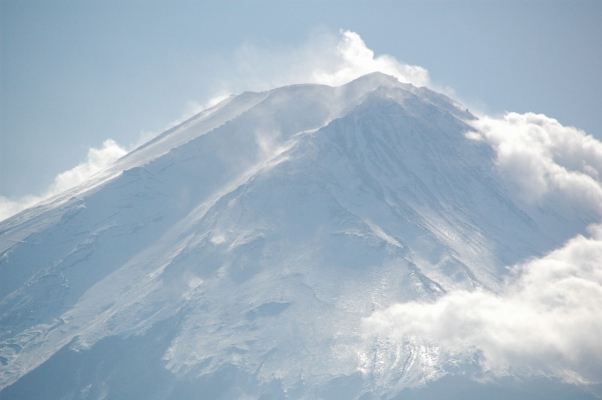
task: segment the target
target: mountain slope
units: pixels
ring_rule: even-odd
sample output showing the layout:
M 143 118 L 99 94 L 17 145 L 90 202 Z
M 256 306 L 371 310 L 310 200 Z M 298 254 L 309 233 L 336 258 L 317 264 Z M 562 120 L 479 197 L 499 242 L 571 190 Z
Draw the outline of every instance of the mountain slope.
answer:
M 455 288 L 498 290 L 505 277 L 505 266 L 554 248 L 562 238 L 546 236 L 538 224 L 512 201 L 494 173 L 492 149 L 465 136 L 473 116 L 446 97 L 376 73 L 337 88 L 315 85 L 299 85 L 233 97 L 163 134 L 118 161 L 112 167 L 73 190 L 0 223 L 0 358 L 0 395 L 10 399 L 27 389 L 32 398 L 45 392 L 31 389 L 31 382 L 55 381 L 53 370 L 70 367 L 77 378 L 53 386 L 56 398 L 135 398 L 259 398 L 262 394 L 292 398 L 354 398 L 369 392 L 391 398 L 404 388 L 441 376 L 452 365 L 472 366 L 471 354 L 459 354 L 452 360 L 444 358 L 435 346 L 367 339 L 360 330 L 361 319 L 394 303 L 415 300 L 432 300 Z

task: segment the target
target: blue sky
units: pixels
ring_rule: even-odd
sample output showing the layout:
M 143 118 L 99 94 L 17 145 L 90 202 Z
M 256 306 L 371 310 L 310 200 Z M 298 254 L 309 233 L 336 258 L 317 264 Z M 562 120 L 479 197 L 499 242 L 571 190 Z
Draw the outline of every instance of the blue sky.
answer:
M 286 76 L 303 55 L 339 36 L 339 28 L 357 32 L 376 55 L 388 54 L 405 63 L 426 67 L 435 86 L 451 88 L 466 105 L 494 115 L 509 111 L 543 113 L 602 139 L 602 23 L 602 1 L 357 1 L 212 1 L 4 1 L 0 3 L 1 19 L 1 50 L 0 195 L 12 198 L 44 192 L 58 174 L 85 160 L 91 147 L 99 148 L 110 137 L 125 147 L 134 145 L 144 133 L 158 132 L 187 112 L 218 94 L 248 90 L 264 90 L 279 79 L 270 79 L 272 75 Z

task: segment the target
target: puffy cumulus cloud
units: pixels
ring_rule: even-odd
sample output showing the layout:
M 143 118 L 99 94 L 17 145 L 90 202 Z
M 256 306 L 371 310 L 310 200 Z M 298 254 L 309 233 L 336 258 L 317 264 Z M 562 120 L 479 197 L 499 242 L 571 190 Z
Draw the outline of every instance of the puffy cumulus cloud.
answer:
M 522 114 L 508 113 L 502 118 L 494 118 L 485 116 L 473 122 L 475 131 L 467 133 L 468 138 L 487 141 L 497 152 L 496 165 L 501 176 L 515 188 L 522 199 L 528 203 L 536 203 L 551 197 L 556 201 L 563 198 L 577 207 L 584 207 L 602 215 L 602 186 L 599 181 L 602 176 L 602 143 L 578 129 L 564 126 L 554 119 L 541 115 L 530 113 Z
M 411 83 L 417 86 L 428 86 L 430 83 L 428 71 L 422 67 L 405 64 L 389 55 L 376 56 L 356 32 L 341 30 L 338 35 L 327 32 L 316 32 L 303 44 L 293 47 L 282 47 L 266 45 L 257 46 L 249 42 L 242 45 L 236 52 L 233 63 L 235 70 L 228 79 L 222 82 L 223 91 L 238 92 L 244 90 L 267 90 L 285 85 L 305 83 L 315 83 L 335 86 L 344 84 L 354 79 L 371 72 L 382 72 L 396 77 L 402 82 Z
M 416 86 L 427 86 L 429 83 L 428 71 L 422 67 L 405 64 L 400 62 L 390 55 L 381 55 L 376 58 L 373 51 L 367 47 L 363 40 L 357 33 L 350 31 L 341 31 L 342 38 L 337 44 L 334 53 L 337 57 L 337 62 L 326 69 L 323 66 L 311 72 L 310 82 L 321 83 L 331 85 L 342 85 L 356 78 L 371 72 L 380 72 L 394 76 L 402 82 L 414 84 Z
M 90 148 L 86 160 L 75 167 L 59 174 L 55 178 L 53 184 L 41 195 L 37 196 L 33 195 L 27 196 L 17 199 L 9 199 L 0 195 L 0 221 L 5 219 L 45 199 L 77 185 L 98 172 L 104 169 L 126 154 L 127 150 L 117 144 L 114 140 L 109 139 L 104 141 L 101 148 Z
M 104 141 L 100 149 L 94 148 L 89 149 L 86 161 L 81 163 L 72 169 L 59 174 L 55 179 L 53 184 L 49 190 L 49 194 L 54 194 L 72 188 L 89 177 L 104 169 L 110 165 L 115 161 L 125 155 L 128 152 L 113 140 L 109 139 Z
M 590 226 L 590 237 L 579 235 L 546 256 L 515 266 L 503 292 L 496 294 L 482 290 L 452 292 L 432 303 L 413 302 L 394 305 L 363 320 L 363 330 L 367 335 L 385 336 L 395 339 L 412 337 L 435 341 L 450 353 L 470 351 L 481 352 L 483 368 L 497 372 L 510 370 L 514 372 L 551 374 L 572 381 L 602 381 L 602 279 L 602 225 Z

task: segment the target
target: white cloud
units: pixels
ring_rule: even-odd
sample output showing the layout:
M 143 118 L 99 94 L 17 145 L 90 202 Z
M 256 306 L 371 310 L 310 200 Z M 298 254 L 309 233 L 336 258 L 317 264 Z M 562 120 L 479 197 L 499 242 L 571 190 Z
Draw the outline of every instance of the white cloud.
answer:
M 364 331 L 369 335 L 387 336 L 398 339 L 411 336 L 434 340 L 450 352 L 471 350 L 482 352 L 484 368 L 500 372 L 511 367 L 513 371 L 552 374 L 570 380 L 602 381 L 602 260 L 602 225 L 591 226 L 591 237 L 578 236 L 546 256 L 515 267 L 504 291 L 498 295 L 480 290 L 472 292 L 456 291 L 448 294 L 433 303 L 414 302 L 396 305 L 375 313 L 363 321 Z
M 32 195 L 28 195 L 17 199 L 10 199 L 4 196 L 0 196 L 0 221 L 4 220 L 33 205 L 44 199 L 41 197 Z
M 77 185 L 93 175 L 109 166 L 115 161 L 126 154 L 128 152 L 113 140 L 109 139 L 104 141 L 101 148 L 90 148 L 86 160 L 75 167 L 59 174 L 55 178 L 53 184 L 41 195 L 31 195 L 16 199 L 9 199 L 0 195 L 0 221 L 5 219 L 45 199 Z
M 391 56 L 387 55 L 374 56 L 374 52 L 366 46 L 364 42 L 357 33 L 350 31 L 341 31 L 342 37 L 341 41 L 338 43 L 334 52 L 337 56 L 337 62 L 333 65 L 327 67 L 323 66 L 311 72 L 310 82 L 326 84 L 335 86 L 344 84 L 354 79 L 371 72 L 380 72 L 394 76 L 402 82 L 414 84 L 416 86 L 427 86 L 429 83 L 428 71 L 420 66 L 414 66 L 402 63 Z
M 599 181 L 602 176 L 602 143 L 577 128 L 563 126 L 554 119 L 541 115 L 530 113 L 522 114 L 508 113 L 502 118 L 493 118 L 485 116 L 473 122 L 476 131 L 468 134 L 469 138 L 487 141 L 497 152 L 496 165 L 501 176 L 516 189 L 521 198 L 528 203 L 540 203 L 548 198 L 569 203 L 578 208 L 583 207 L 602 215 L 602 186 Z
M 59 174 L 55 179 L 53 184 L 48 191 L 49 194 L 55 194 L 71 188 L 93 175 L 109 166 L 115 161 L 125 155 L 128 152 L 113 140 L 109 139 L 105 141 L 100 149 L 92 148 L 89 149 L 86 161 L 81 163 L 72 169 Z
M 259 91 L 292 84 L 313 83 L 335 86 L 344 84 L 354 79 L 371 72 L 382 72 L 396 77 L 402 82 L 411 83 L 417 86 L 428 86 L 430 83 L 428 71 L 422 67 L 405 64 L 388 55 L 375 56 L 374 52 L 368 48 L 360 36 L 355 32 L 341 30 L 337 36 L 327 32 L 314 33 L 305 43 L 294 47 L 287 47 L 265 44 L 257 46 L 249 42 L 243 44 L 236 52 L 232 63 L 234 70 L 222 83 L 223 90 L 230 93 L 248 90 Z

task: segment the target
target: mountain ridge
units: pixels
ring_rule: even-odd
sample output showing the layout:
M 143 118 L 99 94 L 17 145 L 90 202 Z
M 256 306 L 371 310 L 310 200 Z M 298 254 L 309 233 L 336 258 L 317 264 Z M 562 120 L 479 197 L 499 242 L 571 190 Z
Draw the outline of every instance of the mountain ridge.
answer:
M 152 359 L 178 382 L 209 385 L 203 377 L 230 374 L 241 381 L 225 398 L 253 397 L 265 389 L 299 398 L 316 398 L 340 377 L 354 390 L 347 398 L 358 398 L 367 392 L 392 397 L 403 389 L 445 375 L 450 362 L 473 368 L 472 354 L 458 354 L 450 361 L 436 346 L 363 337 L 361 319 L 394 303 L 416 300 L 431 301 L 454 289 L 498 291 L 507 273 L 505 266 L 547 252 L 559 243 L 541 232 L 536 221 L 513 202 L 494 173 L 494 153 L 488 146 L 465 137 L 474 116 L 445 96 L 376 73 L 336 88 L 318 85 L 290 86 L 261 93 L 247 93 L 228 99 L 173 128 L 117 161 L 112 167 L 69 192 L 0 223 L 0 283 L 1 364 L 0 387 L 5 388 L 60 353 L 75 351 L 82 354 L 116 337 L 136 341 L 150 335 L 164 351 Z M 111 391 L 108 378 L 91 376 L 68 390 Z

